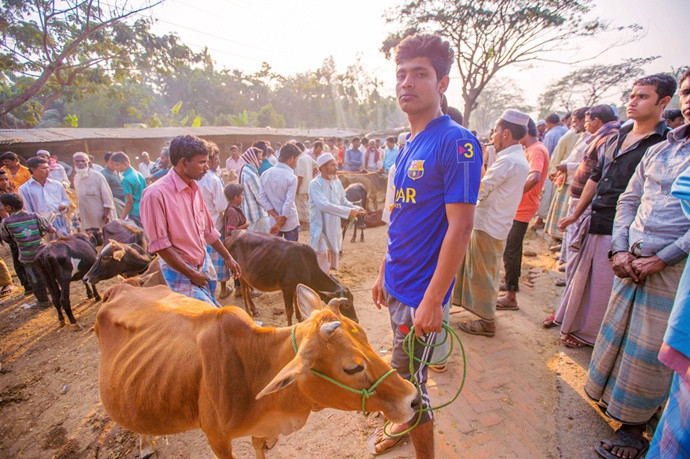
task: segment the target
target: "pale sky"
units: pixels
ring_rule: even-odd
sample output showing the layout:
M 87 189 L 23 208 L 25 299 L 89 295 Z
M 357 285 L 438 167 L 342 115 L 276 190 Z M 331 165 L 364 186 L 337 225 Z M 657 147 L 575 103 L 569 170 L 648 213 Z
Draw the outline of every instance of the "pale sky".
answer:
M 320 0 L 206 0 L 200 3 L 189 0 L 168 0 L 150 13 L 158 21 L 154 28 L 157 33 L 176 32 L 186 44 L 196 51 L 207 46 L 218 67 L 235 68 L 251 73 L 257 71 L 264 60 L 280 74 L 292 74 L 318 68 L 329 55 L 333 56 L 340 73 L 359 56 L 370 73 L 383 80 L 385 95 L 394 95 L 394 63 L 385 59 L 379 50 L 383 40 L 394 27 L 385 22 L 384 12 L 399 2 L 378 0 L 350 0 L 346 3 Z M 598 0 L 595 9 L 596 15 L 620 25 L 636 23 L 645 27 L 646 36 L 638 42 L 609 50 L 595 60 L 582 65 L 594 63 L 613 63 L 629 57 L 662 56 L 644 68 L 649 74 L 690 64 L 690 42 L 684 34 L 690 22 L 690 0 Z M 536 107 L 538 96 L 544 87 L 572 70 L 574 66 L 534 62 L 528 68 L 510 67 L 501 72 L 499 76 L 512 78 L 523 90 L 528 103 Z M 592 55 L 604 48 L 593 40 L 583 41 L 576 44 L 579 49 L 577 56 Z M 448 94 L 449 104 L 462 109 L 458 80 L 452 80 Z M 455 68 L 450 77 L 459 77 Z M 610 102 L 619 102 L 617 94 Z

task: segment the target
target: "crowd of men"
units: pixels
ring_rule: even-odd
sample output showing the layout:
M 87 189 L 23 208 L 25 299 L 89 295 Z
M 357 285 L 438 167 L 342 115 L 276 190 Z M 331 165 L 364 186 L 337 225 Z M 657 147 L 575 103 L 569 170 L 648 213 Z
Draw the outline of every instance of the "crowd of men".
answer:
M 523 112 L 507 109 L 496 122 L 488 145 L 482 146 L 473 133 L 462 127 L 445 98 L 454 51 L 438 36 L 417 34 L 403 40 L 395 52 L 398 103 L 409 120 L 410 133 L 400 139 L 335 139 L 275 144 L 263 140 L 230 147 L 224 177 L 220 169 L 220 150 L 214 143 L 189 135 L 174 138 L 154 163 L 145 152 L 136 171 L 125 152 L 106 153 L 103 169 L 84 153 L 74 153 L 74 187 L 82 229 L 97 229 L 117 217 L 141 224 L 149 240 L 148 251 L 159 254 L 162 273 L 171 289 L 217 306 L 230 292 L 227 282 L 242 272 L 221 241 L 234 229 L 248 229 L 296 241 L 300 230 L 308 230 L 320 266 L 326 273 L 337 269 L 342 245 L 341 219 L 353 218 L 364 210 L 347 200 L 337 171 L 389 174 L 385 219 L 389 221 L 387 250 L 371 293 L 375 306 L 388 308 L 393 336 L 392 366 L 407 379 L 411 368 L 422 389 L 422 407 L 430 407 L 426 386 L 427 370 L 445 371 L 443 346 L 431 353 L 452 304 L 463 307 L 479 318 L 457 324 L 464 333 L 493 337 L 497 332 L 496 311 L 518 311 L 523 244 L 530 222 L 552 240 L 565 276 L 563 297 L 553 314 L 542 322 L 545 328 L 559 327 L 565 347 L 594 347 L 584 390 L 610 418 L 622 424 L 613 436 L 593 446 L 601 457 L 642 457 L 651 446 L 643 434 L 654 413 L 669 399 L 649 452 L 651 458 L 690 452 L 688 425 L 690 417 L 690 269 L 685 269 L 690 240 L 690 70 L 677 81 L 666 73 L 647 76 L 634 82 L 627 106 L 627 121 L 621 123 L 616 110 L 606 104 L 580 108 L 562 117 L 554 113 L 536 122 Z M 33 289 L 40 302 L 45 300 L 31 258 L 44 232 L 49 236 L 70 234 L 71 185 L 67 168 L 42 149 L 23 166 L 14 152 L 1 155 L 0 198 L 5 212 L 1 236 L 11 244 L 15 269 L 27 293 Z M 433 411 L 424 411 L 420 419 L 389 427 L 394 434 L 409 431 L 418 458 L 434 456 Z M 372 453 L 379 454 L 395 447 L 401 437 L 389 437 L 380 428 L 371 438 Z M 411 362 L 401 343 L 411 328 L 421 341 Z M 0 295 L 9 293 L 12 284 L 6 267 L 0 262 Z M 680 110 L 664 111 L 679 87 Z

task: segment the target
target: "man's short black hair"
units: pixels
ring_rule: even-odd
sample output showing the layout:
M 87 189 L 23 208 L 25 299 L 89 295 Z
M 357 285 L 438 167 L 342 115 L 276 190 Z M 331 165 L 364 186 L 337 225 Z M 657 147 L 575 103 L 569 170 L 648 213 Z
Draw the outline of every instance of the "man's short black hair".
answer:
M 114 152 L 106 152 L 104 155 L 104 162 L 107 162 L 111 160 L 113 155 L 114 155 Z
M 252 147 L 255 147 L 261 150 L 264 155 L 267 152 L 268 146 L 267 142 L 263 140 L 257 140 L 259 141 L 255 141 L 252 145 Z
M 683 116 L 681 111 L 677 109 L 666 109 L 668 110 L 664 110 L 663 115 L 662 115 L 664 119 L 668 121 L 672 121 Z
M 23 207 L 23 199 L 19 194 L 15 193 L 8 193 L 0 195 L 0 204 L 10 207 L 14 211 L 20 211 Z
M 592 119 L 598 119 L 605 124 L 618 119 L 614 111 L 610 106 L 605 104 L 601 104 L 591 108 L 587 111 L 587 115 Z
M 244 188 L 239 182 L 233 182 L 229 184 L 224 188 L 224 195 L 228 201 L 232 201 L 235 197 L 239 195 L 243 192 Z
M 502 129 L 508 130 L 511 134 L 512 140 L 521 140 L 526 134 L 528 130 L 525 126 L 523 126 L 507 121 L 503 119 L 499 119 L 498 125 L 502 127 Z M 536 130 L 536 124 L 535 127 Z
M 356 142 L 360 142 L 360 139 L 358 137 L 354 137 L 351 142 L 352 143 Z
M 279 156 L 279 161 L 282 163 L 286 163 L 290 158 L 294 157 L 298 157 L 302 153 L 295 143 L 288 142 L 284 145 L 281 148 Z
M 396 143 L 396 139 L 397 140 L 394 136 L 390 136 L 386 138 L 386 142 L 387 141 L 391 142 Z
M 462 113 L 457 108 L 450 106 L 447 109 L 446 113 L 453 121 L 462 126 L 464 121 L 464 118 Z
M 44 158 L 36 156 L 32 157 L 27 160 L 27 166 L 29 169 L 31 173 L 41 165 L 44 164 L 48 164 L 48 160 Z
M 528 135 L 532 137 L 538 137 L 538 132 L 536 124 L 532 118 L 530 117 L 528 121 L 526 132 L 527 130 L 526 135 Z
M 294 142 L 295 144 L 302 152 L 305 151 L 306 147 L 305 146 L 301 141 L 296 141 L 298 142 Z M 282 148 L 281 149 L 282 151 Z
M 419 57 L 425 57 L 429 59 L 435 71 L 437 80 L 441 80 L 445 76 L 449 74 L 452 65 L 454 61 L 454 53 L 449 43 L 437 35 L 427 34 L 415 34 L 407 37 L 398 44 L 395 50 L 395 61 L 396 65 L 400 65 L 403 61 L 407 61 Z
M 207 141 L 209 145 L 210 149 L 209 154 L 209 158 L 211 158 L 220 155 L 220 149 L 216 143 L 212 141 Z
M 197 156 L 205 156 L 209 155 L 211 148 L 208 142 L 194 135 L 181 135 L 176 137 L 171 141 L 170 148 L 170 160 L 172 165 L 175 166 L 183 157 L 190 161 Z
M 633 86 L 644 85 L 654 86 L 657 94 L 658 95 L 657 102 L 664 97 L 672 97 L 676 91 L 677 85 L 675 79 L 670 74 L 660 73 L 646 76 L 634 81 Z
M 323 148 L 323 142 L 321 141 L 315 141 L 313 147 L 314 149 L 319 148 Z
M 582 107 L 577 109 L 573 111 L 572 116 L 577 119 L 580 120 L 584 120 L 585 117 L 590 107 L 586 106 L 587 107 Z
M 678 85 L 679 86 L 683 84 L 684 80 L 690 78 L 690 67 L 688 67 L 681 76 L 679 80 Z
M 123 152 L 118 152 L 111 155 L 110 159 L 112 162 L 121 163 L 125 164 L 129 162 L 129 158 L 127 154 Z
M 558 115 L 554 113 L 550 114 L 545 118 L 545 120 L 546 122 L 552 124 L 558 124 L 560 123 L 560 119 Z
M 13 152 L 9 151 L 6 151 L 0 155 L 0 161 L 9 160 L 16 161 L 19 159 L 17 155 Z

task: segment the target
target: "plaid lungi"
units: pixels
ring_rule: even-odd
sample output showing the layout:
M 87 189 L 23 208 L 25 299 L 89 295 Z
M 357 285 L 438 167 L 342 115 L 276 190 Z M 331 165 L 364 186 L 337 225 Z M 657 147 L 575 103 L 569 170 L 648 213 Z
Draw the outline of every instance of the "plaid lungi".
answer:
M 209 245 L 207 245 L 207 252 L 209 255 L 214 268 L 216 272 L 218 282 L 227 282 L 230 278 L 230 271 L 221 255 L 214 249 Z
M 655 432 L 649 451 L 646 457 L 651 458 L 663 457 L 668 458 L 687 457 L 690 453 L 690 392 L 679 375 L 674 372 L 670 398 Z
M 606 408 L 606 414 L 617 421 L 629 424 L 644 424 L 649 420 L 668 395 L 673 371 L 657 360 L 685 261 L 672 266 L 668 266 L 658 273 L 647 277 L 643 284 L 636 284 L 629 278 L 615 279 L 607 310 L 594 347 L 584 388 L 586 394 Z
M 190 279 L 171 267 L 163 260 L 159 256 L 159 262 L 162 273 L 170 289 L 176 292 L 208 303 L 219 308 L 222 307 L 215 298 L 217 282 L 216 273 L 210 258 L 207 252 L 200 270 L 207 276 L 208 280 L 207 285 L 203 288 L 192 284 Z M 189 267 L 194 267 L 190 263 Z
M 493 321 L 495 317 L 495 309 L 500 279 L 500 267 L 506 241 L 495 239 L 483 231 L 476 229 L 472 231 L 466 255 L 457 273 L 452 296 L 452 303 L 460 306 L 472 312 L 484 320 Z
M 545 224 L 545 228 L 544 231 L 548 234 L 554 237 L 562 237 L 562 233 L 558 230 L 557 226 L 560 219 L 567 215 L 569 203 L 570 185 L 565 185 L 565 184 L 556 190 L 550 206 Z

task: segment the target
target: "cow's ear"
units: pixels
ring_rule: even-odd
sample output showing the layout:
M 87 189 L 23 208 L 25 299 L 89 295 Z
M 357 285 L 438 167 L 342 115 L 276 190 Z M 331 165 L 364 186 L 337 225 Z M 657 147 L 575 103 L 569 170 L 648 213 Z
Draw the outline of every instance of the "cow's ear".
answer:
M 301 312 L 305 318 L 310 316 L 312 311 L 322 309 L 322 304 L 321 299 L 315 291 L 308 287 L 302 284 L 298 284 L 296 288 L 297 302 Z
M 298 354 L 273 378 L 264 389 L 255 396 L 256 401 L 266 395 L 267 395 L 277 391 L 291 384 L 301 375 L 305 373 L 309 370 L 310 364 L 306 362 L 302 356 Z
M 124 249 L 120 248 L 119 248 L 115 250 L 112 255 L 114 260 L 119 261 L 122 259 L 125 254 L 125 253 Z

